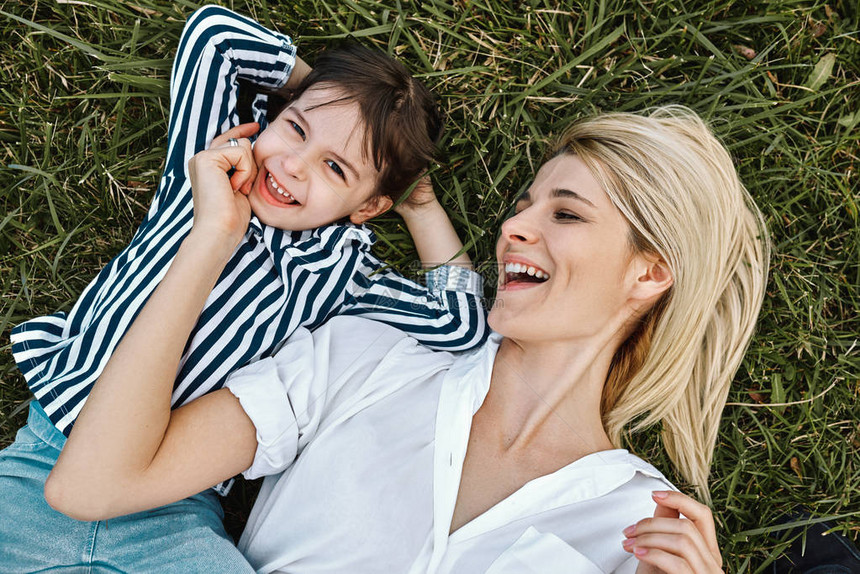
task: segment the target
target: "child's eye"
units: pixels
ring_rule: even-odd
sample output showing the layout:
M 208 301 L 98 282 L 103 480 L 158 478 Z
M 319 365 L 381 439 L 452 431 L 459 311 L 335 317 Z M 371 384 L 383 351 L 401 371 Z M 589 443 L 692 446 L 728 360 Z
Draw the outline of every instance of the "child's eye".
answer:
M 554 214 L 554 218 L 558 221 L 568 222 L 573 221 L 584 221 L 581 217 L 573 213 L 564 211 L 556 211 Z
M 295 122 L 291 120 L 288 120 L 288 122 L 299 136 L 300 136 L 303 141 L 306 139 L 306 135 L 304 130 Z
M 341 179 L 346 180 L 344 171 L 342 169 L 335 161 L 331 160 L 326 160 L 325 164 L 326 163 L 334 173 L 338 175 Z

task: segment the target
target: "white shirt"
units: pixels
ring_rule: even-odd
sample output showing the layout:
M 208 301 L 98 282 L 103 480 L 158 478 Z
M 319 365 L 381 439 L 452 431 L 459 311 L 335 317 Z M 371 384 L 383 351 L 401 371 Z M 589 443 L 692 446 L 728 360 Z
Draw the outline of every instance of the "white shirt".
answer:
M 233 374 L 225 385 L 236 395 L 257 428 L 258 448 L 246 478 L 267 475 L 238 547 L 259 572 L 331 573 L 335 572 L 434 573 L 519 572 L 564 573 L 634 572 L 637 560 L 622 550 L 622 529 L 654 513 L 651 490 L 674 488 L 655 468 L 624 450 L 601 451 L 582 458 L 553 473 L 536 479 L 449 535 L 472 419 L 488 392 L 493 363 L 502 336 L 494 334 L 480 349 L 460 355 L 431 351 L 392 327 L 361 318 L 336 317 L 313 333 L 300 328 L 274 357 L 257 362 Z

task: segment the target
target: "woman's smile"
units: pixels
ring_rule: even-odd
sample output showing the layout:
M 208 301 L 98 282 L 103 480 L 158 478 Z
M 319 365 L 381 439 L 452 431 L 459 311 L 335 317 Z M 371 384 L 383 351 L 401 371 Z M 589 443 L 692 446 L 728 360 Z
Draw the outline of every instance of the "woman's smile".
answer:
M 516 213 L 503 223 L 497 247 L 500 274 L 497 296 L 489 317 L 492 328 L 508 337 L 531 339 L 582 337 L 597 332 L 625 308 L 628 268 L 631 263 L 627 222 L 580 157 L 567 155 L 554 158 L 542 166 L 530 188 L 517 200 Z
M 508 255 L 503 258 L 498 290 L 510 290 L 525 289 L 535 287 L 547 281 L 550 277 L 549 273 L 533 263 L 520 257 Z

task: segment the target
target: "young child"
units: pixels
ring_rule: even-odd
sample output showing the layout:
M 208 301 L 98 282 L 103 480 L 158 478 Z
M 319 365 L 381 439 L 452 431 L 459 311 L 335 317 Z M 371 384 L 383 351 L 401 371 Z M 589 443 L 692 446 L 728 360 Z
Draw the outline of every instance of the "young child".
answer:
M 426 288 L 390 271 L 370 251 L 375 235 L 361 224 L 389 208 L 426 168 L 442 125 L 430 93 L 400 65 L 381 53 L 359 48 L 324 54 L 312 72 L 296 55 L 290 39 L 220 7 L 208 5 L 192 15 L 185 26 L 173 68 L 167 164 L 152 206 L 129 246 L 105 267 L 83 293 L 72 311 L 33 319 L 16 327 L 11 335 L 14 356 L 46 416 L 66 437 L 111 353 L 164 274 L 192 223 L 192 187 L 188 165 L 190 158 L 209 147 L 236 146 L 245 148 L 257 177 L 240 185 L 252 210 L 249 228 L 212 292 L 185 349 L 175 383 L 172 406 L 183 404 L 221 386 L 227 375 L 239 367 L 272 354 L 299 325 L 314 328 L 335 314 L 363 315 L 396 326 L 434 349 L 464 350 L 483 342 L 486 332 L 480 281 L 465 254 L 426 274 Z M 416 206 L 404 201 L 400 208 L 425 266 L 447 261 L 463 248 L 435 196 L 424 190 L 426 202 Z M 293 100 L 267 127 L 267 96 L 258 94 L 251 107 L 261 130 L 251 151 L 249 139 L 259 131 L 256 123 L 238 125 L 236 106 L 239 80 L 249 81 L 266 90 L 292 95 Z

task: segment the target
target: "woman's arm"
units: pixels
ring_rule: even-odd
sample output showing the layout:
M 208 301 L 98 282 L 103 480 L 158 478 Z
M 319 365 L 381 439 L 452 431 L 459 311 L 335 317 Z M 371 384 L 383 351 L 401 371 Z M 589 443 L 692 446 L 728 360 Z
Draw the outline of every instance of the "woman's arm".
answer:
M 197 155 L 188 163 L 194 192 L 195 223 L 165 276 L 117 348 L 95 385 L 45 486 L 45 496 L 50 506 L 80 520 L 103 519 L 155 507 L 189 496 L 242 471 L 251 465 L 256 447 L 255 429 L 236 399 L 228 390 L 220 390 L 171 413 L 171 392 L 182 351 L 206 299 L 247 226 L 251 214 L 246 197 L 239 192 L 254 180 L 256 169 L 248 140 L 235 147 L 224 145 L 228 138 L 244 136 L 248 126 L 240 126 L 213 140 L 213 148 Z M 226 176 L 232 165 L 237 167 L 231 182 Z

